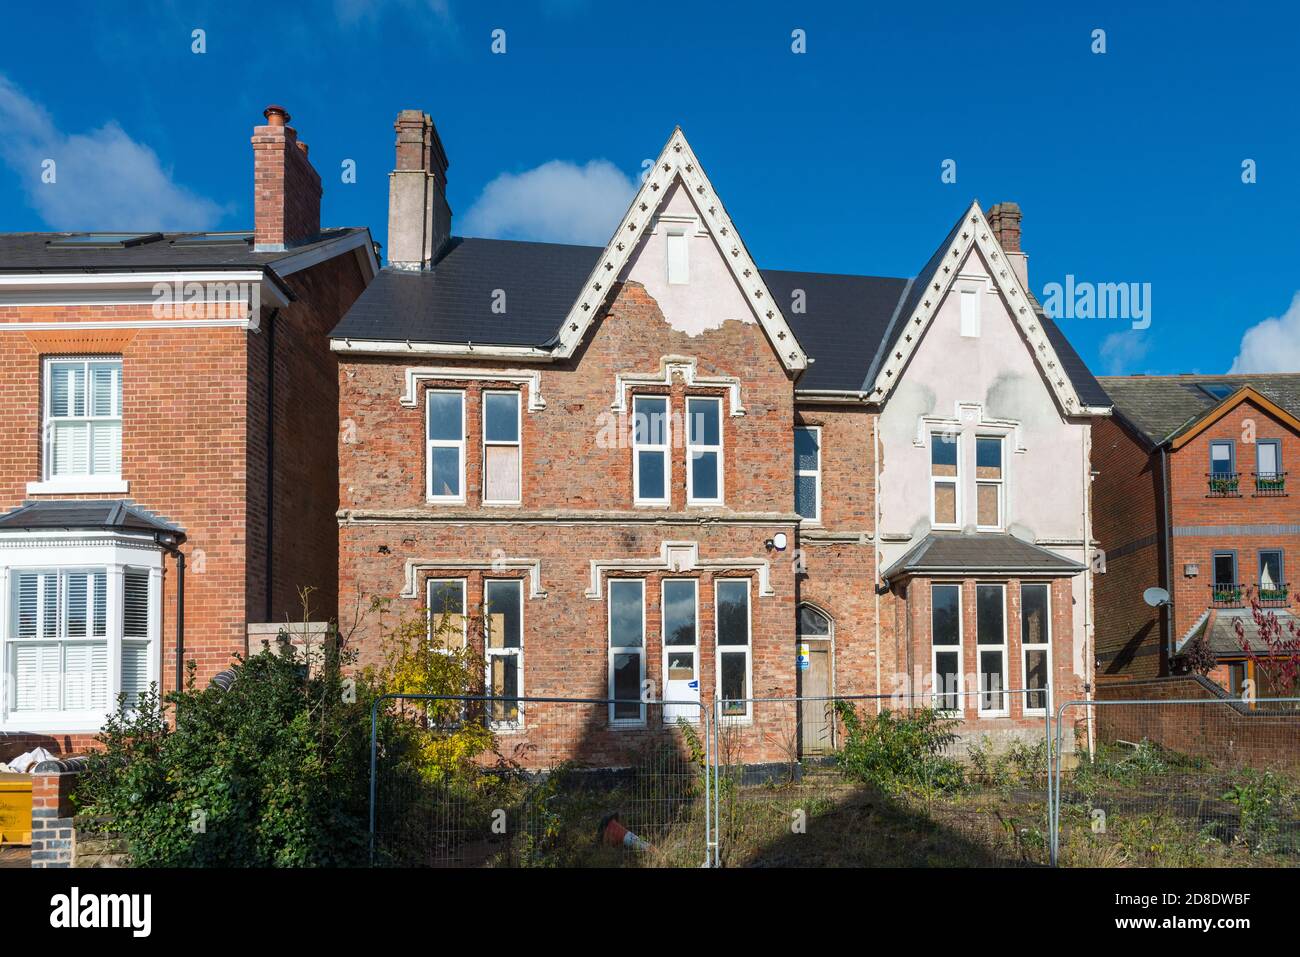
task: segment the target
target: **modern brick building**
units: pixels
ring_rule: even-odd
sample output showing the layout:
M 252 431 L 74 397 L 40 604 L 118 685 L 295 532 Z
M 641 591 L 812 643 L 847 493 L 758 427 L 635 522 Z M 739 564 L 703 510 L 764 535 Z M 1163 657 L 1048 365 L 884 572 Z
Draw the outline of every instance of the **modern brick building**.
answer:
M 1106 395 L 1029 293 L 1018 208 L 969 206 L 915 279 L 760 270 L 682 132 L 674 131 L 605 248 L 454 237 L 446 193 L 447 155 L 428 115 L 410 109 L 399 114 L 389 220 L 390 261 L 332 334 L 339 365 L 339 619 L 352 623 L 364 661 L 381 655 L 377 620 L 358 611 L 385 597 L 399 615 L 481 615 L 485 627 L 461 631 L 482 661 L 485 687 L 499 695 L 618 698 L 588 732 L 593 743 L 637 733 L 659 720 L 642 698 L 713 701 L 733 723 L 762 722 L 761 696 L 932 693 L 981 733 L 1041 728 L 1050 682 L 1058 694 L 1083 694 L 1091 676 L 1090 422 L 1110 410 Z M 543 738 L 556 709 L 527 703 L 496 714 L 502 732 Z M 834 724 L 804 713 L 798 746 L 813 752 L 829 746 Z M 1026 685 L 1040 689 L 1029 697 L 1002 693 Z
M 241 233 L 0 233 L 0 240 L 0 560 L 0 760 L 37 745 L 59 754 L 83 750 L 120 694 L 135 695 L 154 683 L 174 689 L 181 658 L 195 662 L 201 686 L 247 647 L 248 624 L 301 618 L 297 589 L 312 586 L 314 608 L 329 616 L 337 605 L 336 445 L 337 381 L 327 335 L 378 270 L 373 246 L 366 228 L 320 228 L 321 183 L 284 110 L 272 106 L 252 136 L 256 210 L 252 229 Z M 176 604 L 183 591 L 183 631 Z
M 1106 377 L 1100 380 L 1116 405 L 1113 418 L 1094 425 L 1093 460 L 1095 471 L 1094 526 L 1105 555 L 1106 573 L 1097 577 L 1099 674 L 1103 681 L 1145 679 L 1178 673 L 1191 644 L 1204 639 L 1217 664 L 1210 676 L 1231 692 L 1240 694 L 1245 678 L 1256 679 L 1258 696 L 1280 693 L 1255 674 L 1251 658 L 1270 653 L 1255 622 L 1252 602 L 1276 616 L 1288 638 L 1294 621 L 1287 566 L 1300 551 L 1300 505 L 1291 490 L 1286 464 L 1300 454 L 1300 374 L 1258 374 L 1254 375 Z M 1164 588 L 1172 601 L 1156 608 L 1142 601 L 1145 589 Z

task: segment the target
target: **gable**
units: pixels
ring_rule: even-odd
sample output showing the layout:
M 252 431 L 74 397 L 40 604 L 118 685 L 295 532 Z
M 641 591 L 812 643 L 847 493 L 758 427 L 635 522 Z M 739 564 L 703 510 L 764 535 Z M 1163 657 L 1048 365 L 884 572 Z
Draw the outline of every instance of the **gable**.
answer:
M 699 219 L 699 229 L 711 239 L 748 312 L 763 329 L 783 366 L 792 373 L 807 368 L 807 358 L 721 202 L 681 131 L 676 128 L 575 300 L 560 330 L 555 355 L 562 358 L 573 356 L 615 283 L 643 244 L 643 240 L 667 212 L 666 203 L 672 195 L 676 211 L 687 211 L 679 194 L 685 193 Z M 725 304 L 731 297 L 719 285 L 718 293 Z M 686 322 L 680 308 L 674 310 L 679 318 L 669 322 Z M 712 317 L 694 321 L 703 324 L 715 321 Z M 650 256 L 642 256 L 637 261 L 650 263 Z
M 1170 446 L 1176 450 L 1183 447 L 1244 404 L 1248 403 L 1266 412 L 1296 434 L 1300 434 L 1300 421 L 1293 415 L 1252 388 L 1243 387 L 1214 407 L 1206 414 L 1172 439 Z
M 1109 414 L 1109 407 L 1082 398 L 1059 351 L 1050 330 L 1050 321 L 1039 314 L 1033 301 L 1000 248 L 977 202 L 972 204 L 925 267 L 908 294 L 874 368 L 874 380 L 864 384 L 873 400 L 884 402 L 896 386 L 942 304 L 946 302 L 963 268 L 969 268 L 971 251 L 976 249 L 991 290 L 1001 297 L 1046 386 L 1064 415 Z

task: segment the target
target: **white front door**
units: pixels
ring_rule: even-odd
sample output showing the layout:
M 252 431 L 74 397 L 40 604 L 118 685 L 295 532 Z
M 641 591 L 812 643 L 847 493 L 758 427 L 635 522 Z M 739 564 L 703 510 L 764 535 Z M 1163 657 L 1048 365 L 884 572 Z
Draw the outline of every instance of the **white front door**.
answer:
M 700 699 L 698 632 L 698 582 L 693 579 L 665 579 L 662 584 L 663 700 L 668 703 L 664 705 L 664 723 L 675 723 L 680 718 L 695 722 L 700 718 L 698 703 Z

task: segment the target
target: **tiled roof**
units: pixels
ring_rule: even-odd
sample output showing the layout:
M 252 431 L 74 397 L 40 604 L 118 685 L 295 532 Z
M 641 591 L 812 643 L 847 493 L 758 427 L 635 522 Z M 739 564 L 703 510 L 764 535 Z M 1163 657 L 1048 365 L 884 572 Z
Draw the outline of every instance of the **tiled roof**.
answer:
M 1202 635 L 1206 635 L 1212 652 L 1219 656 L 1230 657 L 1244 656 L 1243 637 L 1254 654 L 1269 654 L 1269 645 L 1261 635 L 1251 608 L 1214 609 L 1208 609 L 1178 644 L 1178 651 L 1184 651 L 1190 643 Z M 1292 626 L 1300 627 L 1300 622 L 1287 610 L 1275 610 L 1283 640 L 1291 640 L 1293 634 L 1291 630 Z M 1236 628 L 1239 621 L 1244 633 L 1239 638 Z
M 183 540 L 185 536 L 182 530 L 134 504 L 117 500 L 49 500 L 28 503 L 0 516 L 0 531 L 75 530 L 108 530 L 169 533 Z
M 93 271 L 120 272 L 184 268 L 226 268 L 272 266 L 279 260 L 299 255 L 345 237 L 366 231 L 361 226 L 323 230 L 315 239 L 280 252 L 255 252 L 250 242 L 225 242 L 218 244 L 186 244 L 184 240 L 209 234 L 188 232 L 163 234 L 161 239 L 121 248 L 63 248 L 49 245 L 53 241 L 89 233 L 0 233 L 0 272 L 28 273 Z
M 955 532 L 931 532 L 884 572 L 883 577 L 887 579 L 903 574 L 930 573 L 1032 573 L 1070 575 L 1083 570 L 1084 566 L 1042 547 L 1022 540 L 1008 533 L 971 533 Z
M 1117 411 L 1152 444 L 1159 445 L 1204 416 L 1225 400 L 1209 393 L 1201 386 L 1224 387 L 1231 393 L 1247 385 L 1294 415 L 1300 416 L 1300 373 L 1267 373 L 1269 374 L 1137 376 L 1102 377 L 1098 380 L 1112 400 Z
M 383 269 L 332 333 L 333 338 L 348 340 L 549 347 L 602 251 L 601 247 L 455 237 L 432 269 L 418 272 Z M 815 360 L 797 383 L 800 390 L 864 391 L 876 361 L 897 333 L 890 326 L 904 295 L 912 295 L 917 284 L 901 278 L 772 270 L 759 271 L 804 350 Z M 1044 317 L 1043 324 L 1084 404 L 1109 404 L 1087 368 L 1054 324 Z M 806 311 L 796 314 L 790 307 L 794 289 L 803 289 Z M 497 289 L 505 293 L 505 312 L 493 311 L 500 298 Z

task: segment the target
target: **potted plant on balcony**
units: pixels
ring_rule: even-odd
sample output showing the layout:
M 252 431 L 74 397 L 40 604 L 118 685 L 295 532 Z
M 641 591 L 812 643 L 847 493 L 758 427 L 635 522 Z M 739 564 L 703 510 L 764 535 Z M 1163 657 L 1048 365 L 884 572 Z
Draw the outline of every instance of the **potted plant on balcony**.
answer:
M 1227 495 L 1236 494 L 1238 490 L 1238 479 L 1236 475 L 1224 474 L 1223 475 L 1211 476 L 1209 481 L 1211 493 L 1221 495 Z
M 1265 476 L 1257 476 L 1256 483 L 1258 492 L 1279 492 L 1284 490 L 1285 484 L 1285 480 L 1284 476 L 1278 475 L 1269 475 Z

